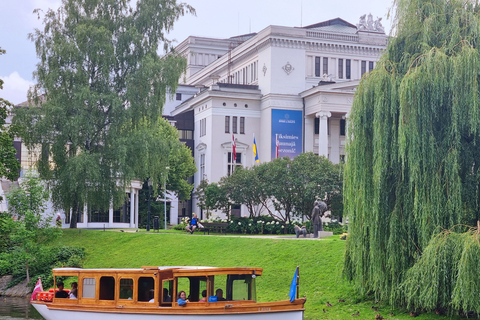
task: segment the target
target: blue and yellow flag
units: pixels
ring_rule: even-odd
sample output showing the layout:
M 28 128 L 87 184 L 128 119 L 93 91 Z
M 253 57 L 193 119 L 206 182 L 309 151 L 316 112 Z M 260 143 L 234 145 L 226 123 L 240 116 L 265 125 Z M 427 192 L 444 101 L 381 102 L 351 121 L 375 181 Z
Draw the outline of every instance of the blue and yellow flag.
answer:
M 253 150 L 255 158 L 255 160 L 258 164 L 259 160 L 258 151 L 255 139 L 255 138 L 254 136 L 253 146 Z

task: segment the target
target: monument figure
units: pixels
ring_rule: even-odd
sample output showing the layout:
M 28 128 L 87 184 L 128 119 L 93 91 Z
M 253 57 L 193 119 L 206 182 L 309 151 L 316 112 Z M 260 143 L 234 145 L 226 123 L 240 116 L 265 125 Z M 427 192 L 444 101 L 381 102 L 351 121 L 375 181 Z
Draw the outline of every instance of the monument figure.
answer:
M 327 208 L 327 205 L 322 201 L 315 201 L 313 210 L 312 211 L 312 218 L 311 216 L 312 223 L 314 227 L 314 232 L 313 236 L 314 238 L 318 238 L 319 234 L 318 233 L 319 231 L 323 231 L 323 228 L 322 217 Z

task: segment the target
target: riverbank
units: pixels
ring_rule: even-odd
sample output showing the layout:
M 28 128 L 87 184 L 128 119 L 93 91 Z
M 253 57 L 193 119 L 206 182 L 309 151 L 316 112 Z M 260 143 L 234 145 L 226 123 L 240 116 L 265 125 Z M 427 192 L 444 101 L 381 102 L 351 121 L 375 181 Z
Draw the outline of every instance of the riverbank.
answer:
M 8 286 L 12 280 L 12 276 L 8 275 L 6 276 L 0 277 L 0 296 L 13 297 L 27 297 L 31 295 L 32 289 L 28 284 L 26 280 L 12 287 L 8 288 Z

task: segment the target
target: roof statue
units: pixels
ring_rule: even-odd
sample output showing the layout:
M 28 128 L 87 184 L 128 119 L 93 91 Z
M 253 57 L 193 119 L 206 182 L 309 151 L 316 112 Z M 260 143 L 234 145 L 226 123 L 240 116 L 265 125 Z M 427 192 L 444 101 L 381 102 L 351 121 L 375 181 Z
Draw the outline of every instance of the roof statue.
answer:
M 368 31 L 372 32 L 385 33 L 385 30 L 381 22 L 382 18 L 381 17 L 377 17 L 377 21 L 376 19 L 374 22 L 372 14 L 370 13 L 366 19 L 367 15 L 365 14 L 361 16 L 360 17 L 359 22 L 357 25 L 357 30 L 360 31 Z

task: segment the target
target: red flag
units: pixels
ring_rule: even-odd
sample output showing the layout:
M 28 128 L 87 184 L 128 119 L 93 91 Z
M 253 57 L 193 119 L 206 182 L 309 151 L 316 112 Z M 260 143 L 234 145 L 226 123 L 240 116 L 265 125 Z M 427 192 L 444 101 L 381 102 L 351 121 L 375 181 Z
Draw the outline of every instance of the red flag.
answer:
M 42 285 L 41 278 L 39 277 L 34 289 L 31 297 L 31 301 L 36 300 L 37 293 L 43 291 L 43 287 Z
M 235 138 L 233 134 L 232 135 L 232 157 L 234 164 L 236 161 L 236 149 Z
M 279 158 L 279 143 L 278 134 L 276 134 L 276 158 Z

